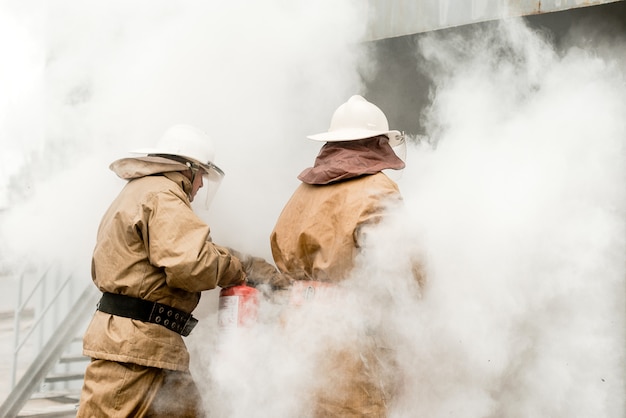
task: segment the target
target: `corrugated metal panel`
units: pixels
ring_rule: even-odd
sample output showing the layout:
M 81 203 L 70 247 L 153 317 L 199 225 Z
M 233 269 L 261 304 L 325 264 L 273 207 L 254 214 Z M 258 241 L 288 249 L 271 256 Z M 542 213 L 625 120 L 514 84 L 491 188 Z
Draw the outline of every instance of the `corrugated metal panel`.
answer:
M 625 0 L 369 0 L 369 10 L 368 39 L 374 40 L 406 35 L 491 20 L 565 10 L 580 7 L 592 6 Z

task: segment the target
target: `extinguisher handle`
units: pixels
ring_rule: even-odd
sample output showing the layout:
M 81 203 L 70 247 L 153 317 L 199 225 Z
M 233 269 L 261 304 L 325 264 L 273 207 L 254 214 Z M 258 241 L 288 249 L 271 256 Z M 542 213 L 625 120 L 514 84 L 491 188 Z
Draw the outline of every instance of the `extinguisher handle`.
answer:
M 256 287 L 259 283 L 252 279 L 252 281 L 248 275 L 241 285 L 243 286 L 256 288 Z

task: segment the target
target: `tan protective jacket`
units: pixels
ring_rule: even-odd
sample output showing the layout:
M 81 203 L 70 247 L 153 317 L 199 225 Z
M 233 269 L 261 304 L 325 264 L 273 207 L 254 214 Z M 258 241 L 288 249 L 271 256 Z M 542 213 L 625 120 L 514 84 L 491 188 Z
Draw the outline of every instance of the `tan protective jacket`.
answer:
M 279 270 L 297 280 L 314 280 L 336 282 L 344 279 L 353 266 L 355 256 L 359 246 L 359 237 L 365 226 L 379 222 L 388 204 L 402 200 L 397 184 L 383 173 L 379 173 L 327 185 L 313 185 L 302 183 L 294 193 L 281 213 L 270 238 L 271 248 L 275 263 Z
M 172 161 L 159 164 L 140 159 L 117 160 L 111 167 L 119 176 L 130 180 L 106 212 L 99 227 L 92 263 L 92 280 L 101 291 L 121 294 L 166 304 L 189 313 L 198 305 L 201 291 L 235 284 L 243 281 L 244 275 L 240 262 L 223 247 L 217 246 L 210 241 L 210 229 L 191 209 L 188 194 L 191 189 L 191 181 L 177 170 L 186 169 L 184 165 L 172 166 Z M 112 315 L 97 310 L 84 336 L 82 349 L 85 355 L 94 358 L 187 372 L 189 364 L 189 355 L 181 335 L 159 325 Z
M 354 265 L 354 260 L 367 226 L 379 222 L 389 204 L 398 203 L 401 199 L 398 186 L 384 174 L 382 172 L 324 185 L 301 184 L 284 208 L 271 235 L 271 248 L 276 265 L 280 271 L 297 280 L 317 280 L 329 282 L 338 282 L 345 279 Z M 320 387 L 309 394 L 313 401 L 311 416 L 318 418 L 337 417 L 386 417 L 385 387 L 375 371 L 380 355 L 372 338 L 362 336 L 358 345 L 348 337 L 343 346 L 329 349 L 321 363 L 315 366 L 322 378 Z

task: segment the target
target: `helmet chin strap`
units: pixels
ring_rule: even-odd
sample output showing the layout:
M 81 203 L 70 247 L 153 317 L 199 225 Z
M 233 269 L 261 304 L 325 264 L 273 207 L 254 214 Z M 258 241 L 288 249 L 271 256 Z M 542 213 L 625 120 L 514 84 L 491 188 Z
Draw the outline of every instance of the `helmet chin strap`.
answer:
M 182 173 L 191 181 L 192 187 L 195 179 L 199 171 L 199 167 L 194 167 L 194 164 L 193 164 L 189 162 L 185 162 L 185 164 L 188 168 L 189 169 L 181 172 Z
M 194 181 L 198 172 L 198 169 L 193 167 L 193 166 L 190 162 L 186 162 L 185 164 L 188 168 L 188 170 L 181 172 L 184 175 L 190 180 L 191 184 L 191 188 L 188 195 L 190 202 L 194 199 L 191 194 L 193 190 L 193 187 Z
M 199 170 L 198 167 L 191 163 L 191 162 L 188 161 L 184 164 L 187 166 L 191 173 L 191 181 L 193 185 L 193 183 L 197 174 Z

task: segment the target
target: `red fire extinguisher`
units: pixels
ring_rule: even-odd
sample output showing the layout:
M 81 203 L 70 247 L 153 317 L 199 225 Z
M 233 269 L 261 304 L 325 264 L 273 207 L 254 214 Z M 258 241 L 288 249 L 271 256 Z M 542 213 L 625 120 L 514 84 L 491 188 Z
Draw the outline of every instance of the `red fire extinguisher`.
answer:
M 225 288 L 220 291 L 218 314 L 218 326 L 222 329 L 229 330 L 249 326 L 255 323 L 258 315 L 259 301 L 259 291 L 252 287 L 245 285 L 232 286 L 234 287 Z

